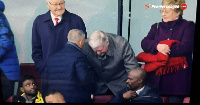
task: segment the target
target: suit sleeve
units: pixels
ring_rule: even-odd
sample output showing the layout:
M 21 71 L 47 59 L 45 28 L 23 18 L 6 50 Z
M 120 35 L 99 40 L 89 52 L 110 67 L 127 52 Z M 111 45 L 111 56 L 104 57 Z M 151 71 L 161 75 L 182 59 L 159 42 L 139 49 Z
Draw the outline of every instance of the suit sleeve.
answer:
M 87 40 L 87 33 L 85 24 L 82 18 L 80 17 L 78 21 L 78 25 L 79 29 L 83 31 L 85 33 L 85 37 Z
M 123 90 L 119 91 L 116 96 L 115 96 L 107 103 L 126 103 L 127 100 L 123 98 L 123 94 L 126 92 L 124 88 Z
M 135 68 L 139 66 L 138 63 L 137 58 L 136 60 L 135 54 L 131 46 L 128 42 L 129 41 L 124 40 L 125 43 L 123 47 L 124 47 L 123 57 L 124 63 L 125 68 L 126 66 L 126 71 L 128 72 L 133 68 Z
M 87 75 L 89 72 L 89 68 L 87 67 L 89 67 L 86 57 L 78 57 L 76 63 L 76 71 L 78 78 L 80 81 L 81 82 L 87 82 L 87 76 L 89 75 Z
M 41 66 L 43 58 L 42 50 L 41 39 L 39 34 L 38 33 L 38 24 L 39 26 L 38 21 L 38 17 L 37 17 L 34 22 L 33 24 L 32 31 L 32 58 L 35 63 L 36 68 L 39 69 Z

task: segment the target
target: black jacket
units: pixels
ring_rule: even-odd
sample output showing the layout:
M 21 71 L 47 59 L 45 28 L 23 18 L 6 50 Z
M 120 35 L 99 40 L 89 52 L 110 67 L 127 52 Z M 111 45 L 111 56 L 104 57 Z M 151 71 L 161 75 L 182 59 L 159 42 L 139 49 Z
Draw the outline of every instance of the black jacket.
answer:
M 26 99 L 24 97 L 25 94 L 23 93 L 22 95 L 18 96 L 14 96 L 13 103 L 26 103 Z M 34 98 L 32 103 L 44 103 L 44 99 L 42 97 L 41 93 L 38 91 L 36 96 L 35 99 Z
M 147 84 L 146 83 L 144 90 L 142 91 L 141 92 L 138 96 L 138 97 L 130 99 L 131 100 L 127 100 L 123 98 L 123 94 L 128 91 L 127 88 L 122 89 L 124 90 L 119 91 L 117 95 L 111 100 L 107 103 L 163 103 L 158 93 L 155 88 Z

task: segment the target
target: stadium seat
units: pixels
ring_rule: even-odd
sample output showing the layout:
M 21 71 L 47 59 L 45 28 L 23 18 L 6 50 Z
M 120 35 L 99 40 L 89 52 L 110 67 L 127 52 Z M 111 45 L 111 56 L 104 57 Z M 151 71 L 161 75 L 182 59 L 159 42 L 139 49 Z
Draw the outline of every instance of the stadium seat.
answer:
M 165 103 L 169 103 L 169 101 L 168 97 L 162 96 L 161 97 L 161 98 L 164 104 Z
M 190 103 L 190 97 L 185 97 L 183 101 L 183 103 Z
M 28 75 L 26 74 L 31 75 L 32 75 L 36 78 L 36 82 L 38 90 L 41 92 L 41 77 L 35 67 L 35 64 L 33 63 L 21 63 L 20 66 L 21 75 Z M 20 95 L 21 93 L 22 92 L 18 91 L 17 94 Z
M 8 103 L 12 103 L 14 98 L 14 94 L 13 96 L 11 96 L 5 101 Z
M 93 96 L 93 100 L 92 103 L 106 103 L 112 99 L 113 97 L 113 95 L 100 95 L 96 96 Z

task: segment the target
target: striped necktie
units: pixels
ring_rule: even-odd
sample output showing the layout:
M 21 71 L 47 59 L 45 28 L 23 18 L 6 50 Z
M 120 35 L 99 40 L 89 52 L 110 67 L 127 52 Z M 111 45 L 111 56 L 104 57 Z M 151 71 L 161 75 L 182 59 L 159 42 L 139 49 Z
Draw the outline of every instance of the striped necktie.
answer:
M 57 26 L 59 18 L 54 18 L 56 22 L 56 26 Z

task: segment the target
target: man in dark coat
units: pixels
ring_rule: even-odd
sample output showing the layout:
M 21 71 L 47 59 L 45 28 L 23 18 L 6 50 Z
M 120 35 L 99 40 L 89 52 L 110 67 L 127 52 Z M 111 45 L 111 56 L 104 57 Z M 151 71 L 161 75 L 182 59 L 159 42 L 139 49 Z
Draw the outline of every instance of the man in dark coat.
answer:
M 162 101 L 156 89 L 153 85 L 147 84 L 145 82 L 146 77 L 146 73 L 143 69 L 138 67 L 131 70 L 128 74 L 127 81 L 126 80 L 127 86 L 127 87 L 118 92 L 118 94 L 111 100 L 107 103 L 162 103 Z
M 82 19 L 82 18 L 75 14 L 71 13 L 65 9 L 65 1 L 63 0 L 48 0 L 46 1 L 48 9 L 51 10 L 46 13 L 38 16 L 37 16 L 33 24 L 32 31 L 32 58 L 38 71 L 41 75 L 41 78 L 45 78 L 46 75 L 43 73 L 43 69 L 48 58 L 52 53 L 60 49 L 66 44 L 67 40 L 67 36 L 68 32 L 72 29 L 79 29 L 83 31 L 85 34 L 87 39 L 86 27 Z M 56 20 L 53 18 L 57 18 L 58 19 L 58 23 L 56 26 Z M 42 79 L 42 83 L 43 81 L 45 79 Z M 42 90 L 43 92 L 43 87 Z
M 85 40 L 85 35 L 82 31 L 77 29 L 73 29 L 72 31 L 71 29 L 68 35 L 68 41 L 64 47 L 64 48 L 58 51 L 50 56 L 45 67 L 44 72 L 47 76 L 47 78 L 43 78 L 46 80 L 45 89 L 45 90 L 49 90 L 54 89 L 59 90 L 63 95 L 66 102 L 67 103 L 90 103 L 91 101 L 91 84 L 92 76 L 89 68 L 89 64 L 87 60 L 87 56 L 84 53 L 81 48 L 83 47 Z
M 32 33 L 32 57 L 38 70 L 39 70 L 39 73 L 41 73 L 47 59 L 50 54 L 63 47 L 64 45 L 67 41 L 67 35 L 70 29 L 79 29 L 83 31 L 86 35 L 86 28 L 82 18 L 75 14 L 68 12 L 65 8 L 65 1 L 63 0 L 47 0 L 47 7 L 51 10 L 46 13 L 38 16 L 37 16 L 33 24 Z M 58 21 L 58 25 L 55 25 L 56 23 L 54 19 L 56 16 L 59 20 Z

